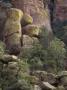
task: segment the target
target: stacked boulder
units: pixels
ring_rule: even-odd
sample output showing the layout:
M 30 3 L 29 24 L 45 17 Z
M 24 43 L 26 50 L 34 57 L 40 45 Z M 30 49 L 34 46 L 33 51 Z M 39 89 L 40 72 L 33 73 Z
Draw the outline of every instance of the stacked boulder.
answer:
M 2 7 L 1 6 L 1 10 L 0 14 L 1 12 L 0 16 L 1 15 L 3 11 L 4 15 L 0 18 L 4 17 L 3 18 L 3 20 L 2 19 L 1 21 L 2 24 L 0 25 L 3 27 L 2 34 L 2 39 L 5 44 L 6 44 L 6 49 L 9 51 L 6 51 L 10 54 L 18 55 L 20 53 L 22 45 L 23 46 L 24 46 L 24 42 L 26 42 L 27 45 L 27 43 L 28 42 L 24 41 L 27 36 L 30 37 L 25 40 L 28 40 L 29 38 L 33 41 L 33 39 L 31 38 L 35 37 L 35 39 L 38 35 L 39 34 L 39 30 L 40 30 L 38 26 L 32 25 L 33 21 L 33 18 L 28 14 L 24 14 L 23 11 L 19 10 L 21 9 L 11 8 L 5 8 L 4 6 L 5 10 L 4 11 Z M 30 44 L 34 43 L 32 42 L 33 43 L 29 42 Z M 4 20 L 3 24 L 2 22 Z
M 4 90 L 15 90 L 13 89 L 17 87 L 13 86 L 16 85 L 18 82 L 18 78 L 17 80 L 18 76 L 19 67 L 18 64 L 19 60 L 16 56 L 12 55 L 13 56 L 9 55 L 2 55 L 4 56 L 0 57 L 0 87 Z M 9 88 L 14 88 L 12 89 Z
M 11 0 L 11 2 L 14 8 L 17 8 L 22 10 L 25 15 L 24 18 L 26 15 L 26 19 L 28 17 L 27 16 L 31 18 L 27 19 L 28 20 L 30 21 L 31 20 L 32 21 L 33 19 L 33 22 L 26 24 L 28 25 L 23 25 L 23 20 L 24 22 L 23 18 L 21 24 L 22 22 L 22 33 L 23 31 L 25 35 L 23 35 L 23 41 L 27 39 L 26 36 L 30 38 L 28 38 L 29 42 L 31 39 L 33 42 L 38 39 L 41 43 L 44 42 L 45 42 L 46 45 L 47 43 L 46 47 L 47 45 L 48 46 L 50 41 L 52 40 L 53 36 L 51 27 L 50 22 L 50 17 L 48 8 L 46 4 L 46 0 L 44 5 L 43 0 L 16 0 L 18 1 L 14 0 Z M 47 32 L 47 38 L 46 38 L 47 40 L 44 39 L 44 41 L 42 41 L 43 39 L 43 35 L 41 35 L 41 33 L 43 30 Z M 37 39 L 32 39 L 34 37 Z M 46 34 L 44 34 L 45 36 L 46 36 Z M 45 46 L 45 45 L 42 45 L 44 46 Z
M 22 44 L 22 40 L 21 35 L 22 37 L 21 27 L 21 23 L 20 23 L 23 16 L 23 12 L 22 11 L 15 8 L 10 8 L 7 13 L 7 21 L 6 19 L 3 35 L 4 33 L 4 41 L 6 45 L 6 48 L 10 51 L 7 53 L 16 55 L 20 53 L 20 51 Z
M 18 55 L 20 53 L 21 49 L 21 47 L 25 45 L 26 47 L 30 47 L 34 42 L 40 42 L 44 46 L 46 45 L 47 47 L 52 39 L 52 32 L 50 24 L 50 20 L 49 11 L 46 5 L 46 3 L 44 7 L 43 0 L 40 1 L 38 0 L 33 1 L 35 0 L 30 1 L 32 0 L 24 1 L 26 0 L 19 0 L 21 1 L 17 0 L 18 1 L 11 0 L 11 2 L 13 6 L 8 7 L 8 5 L 5 6 L 5 4 L 4 6 L 2 2 L 1 5 L 1 10 L 0 12 L 2 13 L 0 13 L 1 17 L 3 17 L 2 21 L 1 19 L 1 24 L 0 28 L 3 27 L 1 31 L 2 31 L 2 40 L 5 42 L 6 46 L 7 50 L 8 48 L 8 53 L 11 54 Z M 30 44 L 29 45 L 27 44 L 28 40 Z M 3 15 L 1 15 L 2 14 L 3 12 Z M 45 6 L 45 10 L 44 8 Z M 27 11 L 28 9 L 28 13 Z M 3 24 L 2 22 L 3 20 Z M 43 32 L 44 30 L 44 34 Z M 11 8 L 12 7 L 14 8 Z

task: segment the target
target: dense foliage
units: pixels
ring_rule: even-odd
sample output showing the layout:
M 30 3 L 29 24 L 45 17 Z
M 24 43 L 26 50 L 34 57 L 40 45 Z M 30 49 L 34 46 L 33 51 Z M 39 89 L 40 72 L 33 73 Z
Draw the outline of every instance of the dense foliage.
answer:
M 51 42 L 49 47 L 48 48 L 44 48 L 41 44 L 37 44 L 33 45 L 33 49 L 32 47 L 31 50 L 26 48 L 26 50 L 25 48 L 21 56 L 21 57 L 26 59 L 26 62 L 30 65 L 31 69 L 35 70 L 38 69 L 36 70 L 41 69 L 43 69 L 49 72 L 53 72 L 57 73 L 59 70 L 63 70 L 64 69 L 64 65 L 63 62 L 64 64 L 65 53 L 66 51 L 64 47 L 65 46 L 63 42 L 61 41 L 59 40 L 61 39 L 54 38 L 56 39 L 52 40 L 52 42 Z

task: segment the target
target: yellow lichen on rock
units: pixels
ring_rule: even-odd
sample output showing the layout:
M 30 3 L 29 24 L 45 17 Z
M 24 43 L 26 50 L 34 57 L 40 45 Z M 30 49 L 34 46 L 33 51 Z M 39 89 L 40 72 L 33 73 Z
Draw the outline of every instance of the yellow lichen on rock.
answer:
M 18 47 L 21 47 L 21 41 L 20 40 L 21 40 L 21 23 L 20 23 L 23 16 L 23 12 L 20 10 L 15 8 L 11 8 L 11 9 L 9 9 L 9 12 L 7 13 L 8 17 L 5 24 L 5 28 L 4 28 L 4 41 L 6 43 L 7 49 L 9 49 L 11 53 L 13 53 L 14 54 L 14 51 L 16 52 L 19 52 L 17 51 L 18 49 L 17 49 Z M 14 51 L 11 52 L 11 49 L 13 49 Z M 15 48 L 16 45 L 16 48 Z M 13 46 L 14 46 L 14 47 Z M 20 51 L 20 50 L 19 51 Z
M 14 21 L 18 21 L 16 20 L 20 21 L 21 20 L 23 16 L 23 13 L 20 9 L 13 8 L 9 9 L 8 16 L 9 19 L 10 17 L 11 21 L 13 19 Z
M 32 24 L 28 25 L 24 27 L 23 26 L 22 33 L 25 34 L 26 34 L 30 36 L 38 36 L 40 31 L 39 27 L 35 25 L 30 25 Z
M 33 22 L 33 18 L 28 14 L 24 13 L 22 20 L 21 24 L 22 22 L 22 26 L 29 25 L 27 24 L 32 24 Z
M 13 21 L 9 19 L 8 19 L 5 25 L 5 29 L 4 32 L 5 36 L 9 36 L 10 34 L 17 33 L 21 34 L 21 24 L 18 22 Z

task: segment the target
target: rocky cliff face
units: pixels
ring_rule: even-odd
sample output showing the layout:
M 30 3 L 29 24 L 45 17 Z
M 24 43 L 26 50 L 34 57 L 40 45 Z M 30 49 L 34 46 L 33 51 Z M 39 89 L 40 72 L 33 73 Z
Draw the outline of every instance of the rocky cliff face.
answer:
M 31 25 L 33 25 L 39 27 L 39 28 L 43 28 L 46 29 L 47 32 L 48 33 L 48 37 L 49 39 L 47 41 L 50 41 L 50 39 L 52 38 L 52 29 L 51 29 L 51 24 L 50 24 L 50 14 L 49 14 L 49 10 L 46 3 L 46 1 L 44 3 L 43 0 L 18 0 L 16 1 L 16 0 L 13 0 L 11 2 L 13 6 L 13 7 L 21 9 L 26 14 L 30 15 L 33 18 L 33 21 Z M 29 29 L 31 29 L 32 26 L 29 27 L 28 25 Z M 22 28 L 22 31 L 23 31 L 23 28 Z M 23 26 L 24 27 L 24 26 Z M 28 31 L 28 30 L 27 30 Z M 39 32 L 38 32 L 39 33 Z M 47 45 L 46 46 L 47 46 Z
M 67 25 L 67 20 L 66 20 L 67 19 L 66 16 L 67 16 L 66 10 L 67 11 L 67 6 L 66 3 L 67 3 L 67 1 L 64 1 L 62 0 L 62 1 L 58 0 L 55 1 L 55 0 L 18 0 L 16 1 L 16 0 L 11 0 L 11 3 L 13 7 L 17 8 L 22 10 L 24 14 L 27 14 L 32 17 L 33 20 L 31 24 L 32 26 L 29 27 L 29 26 L 26 26 L 25 28 L 24 26 L 21 26 L 24 27 L 24 31 L 28 27 L 28 29 L 31 29 L 32 26 L 38 26 L 38 27 L 43 27 L 47 29 L 48 34 L 49 38 L 52 38 L 50 37 L 52 35 L 51 25 L 52 25 L 53 30 L 55 34 L 57 34 L 58 37 L 60 37 L 62 40 L 64 40 L 65 43 L 67 43 L 66 41 L 67 41 L 66 39 L 67 35 L 65 34 L 66 33 L 66 25 Z M 1 20 L 0 23 L 2 23 L 0 24 L 1 32 L 3 31 L 3 28 L 2 25 L 4 25 L 6 17 L 3 17 L 3 15 L 6 16 L 5 13 L 3 12 L 3 9 L 2 10 L 0 10 L 1 14 L 0 14 L 1 15 Z M 59 36 L 60 33 L 63 32 L 63 34 L 61 36 Z M 1 34 L 0 37 L 2 37 L 2 32 Z M 28 33 L 28 30 L 26 30 L 27 31 L 26 34 Z M 3 13 L 3 15 L 1 15 Z M 2 19 L 2 17 L 4 18 Z M 22 30 L 23 31 L 23 29 Z M 4 20 L 3 19 L 4 19 Z
M 67 38 L 66 40 L 67 36 L 66 31 L 67 33 L 67 26 L 66 28 L 67 24 L 67 1 L 65 0 L 48 0 L 48 4 L 50 11 L 51 23 L 54 33 L 61 39 L 65 42 L 66 45 L 67 43 Z
M 66 0 L 62 0 L 61 2 L 61 0 L 57 0 L 55 3 L 54 16 L 54 21 L 53 19 L 54 27 L 54 31 L 58 37 L 62 39 L 65 43 L 66 45 L 67 43 L 67 38 L 66 40 L 67 37 L 67 33 L 66 35 L 67 29 L 66 25 L 67 27 L 67 1 Z
M 16 1 L 12 0 L 12 3 L 13 7 L 19 8 L 20 9 L 25 13 L 27 13 L 33 17 L 33 24 L 40 25 L 40 26 L 43 25 L 48 29 L 51 30 L 50 22 L 49 11 L 46 5 L 45 6 L 45 11 L 44 9 L 44 5 L 43 0 L 18 0 Z
M 16 1 L 12 0 L 12 3 L 14 7 L 22 9 L 25 13 L 29 13 L 33 18 L 33 20 L 34 22 L 32 23 L 37 24 L 43 25 L 44 24 L 49 30 L 51 26 L 49 25 L 50 21 L 51 21 L 52 29 L 53 27 L 55 34 L 57 30 L 57 33 L 60 33 L 60 29 L 64 30 L 63 29 L 63 27 L 67 25 L 67 1 L 65 0 L 66 1 L 62 0 L 63 1 L 59 0 L 26 0 L 28 1 L 22 0 L 18 0 Z M 44 15 L 45 14 L 47 16 L 44 17 L 42 16 L 41 15 L 42 11 Z M 48 20 L 46 17 L 47 17 L 51 20 Z M 44 9 L 45 13 L 43 12 Z M 47 10 L 47 14 L 46 12 Z

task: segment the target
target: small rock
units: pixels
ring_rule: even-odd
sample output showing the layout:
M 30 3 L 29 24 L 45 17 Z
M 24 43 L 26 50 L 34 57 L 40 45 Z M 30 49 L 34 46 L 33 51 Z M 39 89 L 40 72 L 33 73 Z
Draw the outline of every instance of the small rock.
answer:
M 2 56 L 0 60 L 6 63 L 7 62 L 18 61 L 19 60 L 17 56 L 5 54 L 5 55 Z
M 47 82 L 42 82 L 41 81 L 40 86 L 43 90 L 56 90 L 56 88 Z
M 64 90 L 66 89 L 62 86 L 58 86 L 57 89 L 58 90 Z
M 63 85 L 67 85 L 67 71 L 63 71 L 58 74 L 58 79 L 60 79 L 60 83 Z
M 67 85 L 67 76 L 63 76 L 65 77 L 61 77 L 60 81 L 62 85 L 65 85 L 63 86 Z
M 36 71 L 32 74 L 35 76 L 39 78 L 41 82 L 42 81 L 47 81 L 47 72 L 43 71 Z
M 34 89 L 32 90 L 41 90 L 41 89 L 38 85 L 34 85 Z
M 50 84 L 54 84 L 56 81 L 56 75 L 51 73 L 47 73 L 47 80 Z
M 26 46 L 26 48 L 30 48 L 34 45 L 32 44 L 35 44 L 39 42 L 37 38 L 33 37 L 31 37 L 28 35 L 23 35 L 23 51 Z
M 63 72 L 59 72 L 58 76 L 60 77 L 65 76 L 67 76 L 67 71 L 61 71 Z
M 8 67 L 8 68 L 13 69 L 17 69 L 18 65 L 18 63 L 16 62 L 9 62 Z

